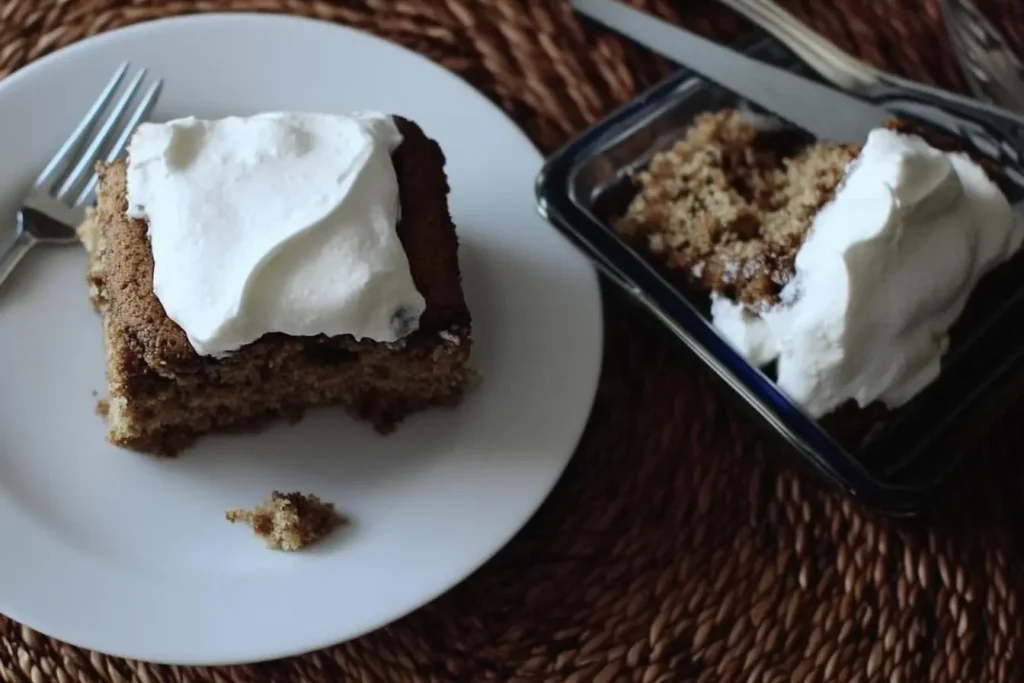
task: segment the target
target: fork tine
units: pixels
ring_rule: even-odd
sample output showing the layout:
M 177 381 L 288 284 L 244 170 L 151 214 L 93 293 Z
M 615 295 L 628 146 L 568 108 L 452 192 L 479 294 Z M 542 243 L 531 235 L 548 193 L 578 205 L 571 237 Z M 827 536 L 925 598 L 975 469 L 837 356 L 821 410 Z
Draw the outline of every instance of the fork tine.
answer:
M 104 145 L 117 129 L 119 123 L 128 109 L 131 102 L 138 90 L 146 73 L 146 69 L 141 69 L 131 81 L 118 101 L 110 112 L 100 128 L 93 136 L 89 144 L 56 194 L 56 199 L 65 200 L 72 191 L 87 178 L 101 154 Z
M 85 116 L 40 173 L 35 182 L 35 189 L 46 189 L 58 179 L 73 159 L 77 150 L 99 119 L 101 114 L 115 93 L 129 67 L 128 62 L 124 62 L 118 68 L 113 76 Z
M 155 106 L 164 82 L 160 79 L 155 82 L 144 95 L 132 115 L 123 127 L 121 134 L 114 144 L 108 151 L 104 160 L 107 164 L 115 161 L 121 154 L 127 146 L 136 128 L 149 114 Z M 94 172 L 72 206 L 81 206 L 89 202 L 98 181 L 98 174 Z

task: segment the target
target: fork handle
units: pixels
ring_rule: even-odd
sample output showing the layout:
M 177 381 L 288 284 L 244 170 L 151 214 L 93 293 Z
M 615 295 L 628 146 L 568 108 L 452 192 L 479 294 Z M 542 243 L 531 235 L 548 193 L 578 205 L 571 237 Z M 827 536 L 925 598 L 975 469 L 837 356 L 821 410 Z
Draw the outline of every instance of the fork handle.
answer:
M 0 254 L 0 287 L 4 283 L 22 259 L 38 241 L 25 229 L 23 222 L 23 213 L 19 212 L 15 239 Z
M 1024 179 L 1024 116 L 992 104 L 887 74 L 880 74 L 879 81 L 861 96 L 894 111 L 920 117 L 953 135 L 970 142 L 982 153 L 1003 165 L 1004 169 Z
M 981 13 L 972 0 L 943 0 L 940 4 L 955 50 L 973 94 L 980 99 L 986 100 L 1024 114 L 1024 65 L 1011 48 L 1000 31 Z
M 803 23 L 773 0 L 719 0 L 762 27 L 784 44 L 821 76 L 840 88 L 887 109 L 901 109 L 909 115 L 925 114 L 924 118 L 939 125 L 951 134 L 967 138 L 982 150 L 1004 161 L 1019 170 L 1024 158 L 1024 116 L 990 104 L 883 72 L 850 55 Z

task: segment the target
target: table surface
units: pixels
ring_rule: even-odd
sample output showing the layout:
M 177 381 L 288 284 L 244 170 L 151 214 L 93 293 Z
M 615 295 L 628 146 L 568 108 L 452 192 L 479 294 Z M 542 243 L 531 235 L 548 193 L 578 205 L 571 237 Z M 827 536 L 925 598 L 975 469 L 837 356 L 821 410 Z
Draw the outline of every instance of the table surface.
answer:
M 470 579 L 418 612 L 356 641 L 296 658 L 247 666 L 202 669 L 158 666 L 112 658 L 61 644 L 0 616 L 0 681 L 382 681 L 662 682 L 691 681 L 1024 681 L 1024 623 L 1021 619 L 1024 477 L 1024 408 L 1016 408 L 989 434 L 935 512 L 924 520 L 894 521 L 879 517 L 819 488 L 796 473 L 722 396 L 706 370 L 666 333 L 614 292 L 606 291 L 606 361 L 593 418 L 568 472 L 541 511 L 505 550 Z M 578 131 L 669 72 L 669 65 L 607 32 L 580 22 L 562 0 L 349 0 L 0 0 L 0 77 L 55 49 L 98 32 L 161 16 L 211 10 L 254 10 L 301 14 L 349 24 L 399 42 L 451 68 L 500 104 L 543 150 L 551 151 Z M 963 86 L 935 0 L 791 0 L 784 4 L 846 50 L 898 73 L 955 89 Z M 741 37 L 750 27 L 711 0 L 633 0 L 637 4 L 723 42 Z M 1018 0 L 986 0 L 977 2 L 1016 45 L 1024 45 L 1024 4 Z

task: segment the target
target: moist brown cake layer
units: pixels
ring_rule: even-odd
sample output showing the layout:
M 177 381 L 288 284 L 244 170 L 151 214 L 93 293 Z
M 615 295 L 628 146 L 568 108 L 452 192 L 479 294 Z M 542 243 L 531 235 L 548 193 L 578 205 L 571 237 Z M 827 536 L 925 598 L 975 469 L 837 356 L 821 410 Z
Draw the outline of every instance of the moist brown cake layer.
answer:
M 860 146 L 809 142 L 795 134 L 763 131 L 736 110 L 726 110 L 700 115 L 686 135 L 669 149 L 654 155 L 648 167 L 634 176 L 637 193 L 615 228 L 628 237 L 641 240 L 646 250 L 693 285 L 754 306 L 772 302 L 793 273 L 795 255 L 818 211 L 833 197 L 848 164 L 859 154 Z
M 380 431 L 388 431 L 407 414 L 427 406 L 455 402 L 474 375 L 468 364 L 471 343 L 470 317 L 461 289 L 455 230 L 447 208 L 447 183 L 441 149 L 412 122 L 396 119 L 405 139 L 393 156 L 399 182 L 402 219 L 397 228 L 415 281 L 427 304 L 418 330 L 394 344 L 327 336 L 297 337 L 272 333 L 222 359 L 197 355 L 181 329 L 167 317 L 152 288 L 153 261 L 145 221 L 126 218 L 126 167 L 123 162 L 102 168 L 97 209 L 79 234 L 90 253 L 90 296 L 103 315 L 109 389 L 108 436 L 115 444 L 146 452 L 172 455 L 206 432 L 254 428 L 281 417 L 296 418 L 309 406 L 337 402 L 357 417 L 371 421 Z

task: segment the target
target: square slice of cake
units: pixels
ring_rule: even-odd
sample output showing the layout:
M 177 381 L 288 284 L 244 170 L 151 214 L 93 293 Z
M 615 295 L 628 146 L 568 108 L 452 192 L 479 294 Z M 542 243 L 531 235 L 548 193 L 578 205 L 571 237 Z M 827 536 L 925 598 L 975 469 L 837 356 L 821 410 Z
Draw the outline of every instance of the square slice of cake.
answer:
M 128 163 L 123 161 L 101 168 L 97 207 L 80 233 L 90 255 L 89 283 L 92 302 L 102 315 L 109 389 L 108 439 L 118 446 L 159 455 L 173 455 L 208 432 L 256 428 L 280 418 L 297 419 L 307 407 L 338 403 L 356 417 L 370 421 L 380 432 L 387 432 L 412 411 L 457 401 L 475 375 L 470 367 L 471 321 L 461 286 L 457 238 L 447 205 L 448 186 L 442 149 L 412 121 L 392 117 L 402 139 L 391 153 L 400 211 L 394 230 L 408 259 L 409 273 L 425 304 L 414 331 L 385 342 L 349 334 L 296 336 L 270 331 L 228 354 L 200 354 L 187 333 L 169 317 L 154 289 L 154 253 L 148 221 L 129 216 Z

